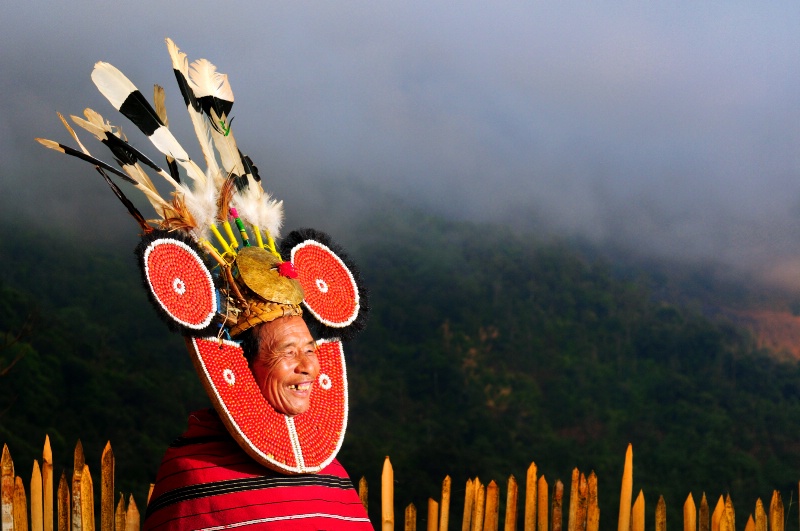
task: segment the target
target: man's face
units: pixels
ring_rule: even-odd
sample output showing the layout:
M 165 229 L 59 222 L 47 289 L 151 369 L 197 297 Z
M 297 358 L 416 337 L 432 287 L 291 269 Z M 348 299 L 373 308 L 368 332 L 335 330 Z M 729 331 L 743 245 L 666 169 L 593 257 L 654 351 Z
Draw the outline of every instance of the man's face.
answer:
M 251 368 L 257 384 L 266 400 L 277 412 L 292 416 L 303 413 L 309 408 L 312 389 L 320 370 L 314 341 L 302 318 L 298 316 L 280 318 L 262 325 L 259 330 L 259 349 L 252 363 Z

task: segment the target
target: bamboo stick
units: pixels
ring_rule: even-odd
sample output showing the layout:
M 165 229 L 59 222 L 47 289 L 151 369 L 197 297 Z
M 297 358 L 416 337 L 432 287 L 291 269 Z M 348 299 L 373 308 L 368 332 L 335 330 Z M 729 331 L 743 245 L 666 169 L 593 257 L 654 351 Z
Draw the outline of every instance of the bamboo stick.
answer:
M 518 486 L 514 476 L 510 474 L 507 485 L 507 493 L 505 517 L 504 527 L 504 531 L 515 531 L 517 527 L 518 495 Z
M 655 531 L 666 531 L 666 507 L 665 500 L 661 494 L 657 503 L 655 517 Z
M 711 531 L 720 531 L 720 519 L 722 518 L 722 514 L 724 510 L 724 499 L 721 495 L 717 503 L 711 516 Z
M 631 521 L 631 531 L 644 531 L 645 525 L 645 521 L 644 517 L 645 513 L 645 498 L 641 489 L 633 505 L 632 509 L 630 523 Z
M 102 453 L 101 460 L 101 501 L 100 506 L 101 516 L 100 525 L 101 531 L 114 531 L 114 515 L 115 508 L 114 501 L 115 457 L 109 440 Z
M 784 508 L 780 493 L 776 490 L 774 490 L 770 505 L 769 523 L 770 531 L 784 531 Z
M 43 452 L 42 463 L 43 505 L 43 531 L 54 531 L 54 492 L 53 469 L 52 453 L 50 441 L 48 435 L 46 435 Z
M 735 516 L 734 507 L 730 495 L 727 495 L 725 501 L 723 513 L 721 521 L 721 528 L 724 522 L 725 531 L 735 531 Z
M 755 531 L 755 524 L 752 513 L 748 519 L 745 526 L 744 531 Z
M 588 480 L 587 505 L 587 514 L 586 531 L 599 531 L 600 511 L 598 497 L 598 482 L 597 477 L 594 471 L 592 471 L 589 476 Z
M 524 513 L 524 531 L 536 531 L 536 516 L 538 500 L 537 495 L 537 467 L 533 461 L 527 470 L 526 479 L 526 489 Z
M 544 475 L 541 475 L 537 483 L 537 513 L 538 523 L 537 521 L 538 531 L 548 531 L 548 522 L 549 514 L 548 499 L 549 487 Z
M 362 476 L 359 482 L 359 498 L 366 512 L 368 512 L 368 485 L 366 479 Z
M 575 527 L 576 531 L 585 531 L 586 527 L 587 513 L 587 504 L 588 484 L 585 476 L 582 472 L 579 477 L 578 490 L 577 494 L 575 518 Z
M 116 507 L 115 514 L 115 527 L 116 531 L 124 531 L 125 529 L 126 514 L 125 505 L 124 495 L 120 492 L 120 497 Z
M 438 531 L 439 509 L 439 504 L 433 498 L 428 498 L 428 503 L 427 531 Z
M 551 531 L 562 531 L 563 523 L 563 483 L 559 480 L 557 480 L 555 486 L 552 500 L 551 517 Z
M 442 486 L 442 494 L 440 507 L 439 524 L 439 531 L 448 531 L 449 525 L 449 514 L 451 494 L 451 479 L 448 474 L 443 481 Z
M 74 453 L 74 464 L 72 484 L 72 531 L 83 531 L 82 520 L 82 510 L 81 497 L 82 493 L 81 484 L 81 476 L 85 462 L 81 441 L 78 439 Z
M 474 504 L 475 486 L 472 480 L 468 479 L 466 483 L 465 498 L 462 522 L 462 531 L 470 531 L 471 527 L 471 518 Z
M 1 458 L 0 459 L 0 526 L 3 531 L 13 531 L 14 525 L 14 514 L 13 503 L 15 478 L 13 461 L 7 446 L 4 444 Z
M 43 507 L 42 476 L 38 460 L 34 460 L 30 486 L 30 500 L 31 516 L 30 527 L 32 531 L 43 531 Z
M 382 531 L 394 531 L 394 496 L 393 487 L 394 483 L 392 466 L 389 457 L 386 456 L 383 467 L 382 476 L 382 492 L 381 496 L 382 520 Z
M 766 513 L 764 509 L 762 500 L 760 498 L 756 500 L 755 515 L 755 531 L 767 531 L 767 517 Z
M 632 487 L 633 468 L 632 461 L 633 457 L 632 446 L 629 442 L 626 453 L 623 472 L 619 506 L 619 510 L 618 531 L 630 531 L 631 527 L 630 517 L 631 513 Z
M 88 465 L 84 464 L 80 480 L 80 486 L 81 492 L 80 496 L 81 510 L 81 531 L 95 531 L 95 519 L 93 493 L 93 482 Z
M 145 506 L 149 505 L 149 504 L 152 494 L 155 485 L 154 483 L 150 483 L 147 497 L 146 504 Z
M 579 490 L 580 473 L 577 467 L 573 469 L 571 478 L 570 495 L 568 517 L 568 531 L 578 531 L 577 524 L 577 518 Z
M 476 477 L 474 481 L 475 487 L 475 494 L 472 521 L 472 531 L 482 531 L 483 529 L 485 505 L 485 487 L 480 481 L 480 479 Z
M 125 523 L 125 527 L 124 531 L 140 531 L 140 514 L 132 494 L 130 495 L 128 504 L 126 512 Z
M 709 508 L 707 500 L 705 493 L 702 494 L 700 509 L 699 512 L 699 520 L 698 531 L 709 531 L 710 529 L 709 522 Z
M 483 531 L 498 531 L 499 521 L 499 489 L 495 481 L 492 479 L 486 489 L 486 507 L 484 512 Z
M 57 494 L 58 518 L 58 531 L 70 531 L 71 527 L 71 497 L 65 471 L 62 471 Z
M 20 476 L 16 476 L 13 498 L 13 505 L 14 531 L 28 531 L 27 502 L 23 480 Z
M 697 531 L 697 510 L 691 493 L 689 493 L 683 507 L 683 531 Z
M 413 502 L 406 507 L 404 517 L 404 531 L 416 531 L 417 517 L 416 509 Z

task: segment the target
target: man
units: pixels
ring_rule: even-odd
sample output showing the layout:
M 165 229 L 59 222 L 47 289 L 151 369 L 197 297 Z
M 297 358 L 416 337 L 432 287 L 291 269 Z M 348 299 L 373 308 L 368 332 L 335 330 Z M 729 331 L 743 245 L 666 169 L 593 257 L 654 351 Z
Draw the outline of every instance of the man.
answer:
M 182 333 L 200 379 L 212 403 L 212 409 L 192 413 L 187 431 L 171 445 L 163 459 L 147 510 L 145 528 L 156 530 L 245 528 L 252 529 L 372 529 L 347 474 L 335 458 L 345 437 L 348 402 L 346 373 L 341 342 L 355 336 L 365 324 L 368 307 L 356 268 L 325 234 L 309 229 L 294 231 L 275 246 L 283 218 L 283 205 L 264 191 L 255 164 L 238 149 L 231 127 L 232 92 L 226 76 L 204 58 L 189 64 L 186 55 L 167 38 L 172 65 L 207 167 L 199 168 L 167 127 L 163 88 L 155 86 L 155 108 L 122 72 L 105 62 L 96 63 L 91 78 L 113 107 L 130 119 L 166 158 L 168 169 L 162 168 L 127 141 L 120 131 L 91 108 L 74 121 L 109 148 L 121 170 L 91 156 L 68 123 L 61 120 L 81 150 L 40 138 L 44 146 L 91 162 L 139 225 L 142 238 L 136 250 L 144 284 L 154 307 L 171 328 Z M 108 175 L 120 176 L 144 193 L 157 217 L 148 221 Z M 172 193 L 163 198 L 150 178 L 165 178 Z M 306 315 L 320 338 L 315 343 L 301 315 Z
M 161 531 L 172 529 L 220 529 L 225 526 L 264 529 L 332 530 L 343 529 L 372 529 L 364 509 L 345 471 L 336 460 L 316 474 L 286 476 L 257 465 L 229 435 L 215 411 L 211 409 L 192 413 L 186 433 L 171 445 L 162 463 L 147 511 L 144 529 Z M 251 332 L 253 338 L 245 341 L 245 353 L 256 381 L 268 403 L 278 412 L 290 416 L 301 415 L 308 410 L 320 369 L 315 343 L 301 317 L 291 315 L 260 325 Z

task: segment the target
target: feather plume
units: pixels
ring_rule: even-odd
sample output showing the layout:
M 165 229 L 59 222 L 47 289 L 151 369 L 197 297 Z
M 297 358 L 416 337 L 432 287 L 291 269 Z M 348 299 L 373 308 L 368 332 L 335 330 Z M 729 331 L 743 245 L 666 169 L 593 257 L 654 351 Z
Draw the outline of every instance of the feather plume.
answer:
M 174 73 L 183 97 L 207 166 L 207 175 L 220 180 L 220 172 L 214 152 L 209 124 L 203 113 L 194 91 L 194 87 L 189 78 L 188 60 L 186 54 L 180 51 L 173 41 L 167 37 L 166 42 L 171 59 Z
M 194 163 L 166 126 L 162 123 L 156 112 L 132 82 L 111 64 L 103 62 L 97 62 L 91 76 L 96 86 L 114 107 L 134 123 L 163 154 L 174 158 L 187 172 L 190 177 L 197 181 L 205 181 L 205 176 L 201 169 Z
M 219 193 L 217 204 L 217 220 L 222 223 L 228 219 L 230 205 L 235 191 L 235 181 L 234 177 L 229 177 L 225 182 Z

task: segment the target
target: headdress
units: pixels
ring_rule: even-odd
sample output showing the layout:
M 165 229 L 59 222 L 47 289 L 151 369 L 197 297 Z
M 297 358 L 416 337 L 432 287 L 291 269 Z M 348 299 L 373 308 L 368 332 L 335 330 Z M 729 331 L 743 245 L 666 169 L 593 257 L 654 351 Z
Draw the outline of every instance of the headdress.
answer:
M 113 106 L 137 126 L 166 158 L 165 169 L 128 142 L 122 131 L 91 109 L 84 110 L 84 118 L 70 117 L 111 150 L 118 168 L 92 156 L 63 116 L 58 115 L 80 149 L 43 139 L 36 139 L 45 146 L 91 162 L 140 226 L 142 239 L 135 251 L 149 297 L 170 328 L 183 334 L 200 379 L 227 428 L 245 450 L 263 465 L 287 473 L 316 472 L 328 465 L 340 448 L 347 423 L 347 380 L 341 340 L 349 339 L 363 328 L 369 306 L 356 269 L 340 248 L 324 233 L 310 229 L 294 230 L 277 245 L 283 218 L 283 203 L 273 199 L 263 188 L 256 165 L 238 149 L 232 127 L 233 92 L 226 76 L 205 58 L 191 63 L 170 39 L 166 41 L 173 69 L 200 145 L 205 169 L 192 160 L 170 131 L 164 105 L 165 89 L 155 85 L 153 106 L 123 73 L 108 63 L 97 62 L 92 73 L 93 82 Z M 237 337 L 254 326 L 287 315 L 300 315 L 305 307 L 310 326 L 318 335 L 320 374 L 308 412 L 292 417 L 277 413 L 264 399 L 249 369 Z M 143 192 L 158 217 L 148 221 L 111 178 L 113 174 Z M 150 179 L 154 172 L 170 187 L 170 195 L 162 195 Z

